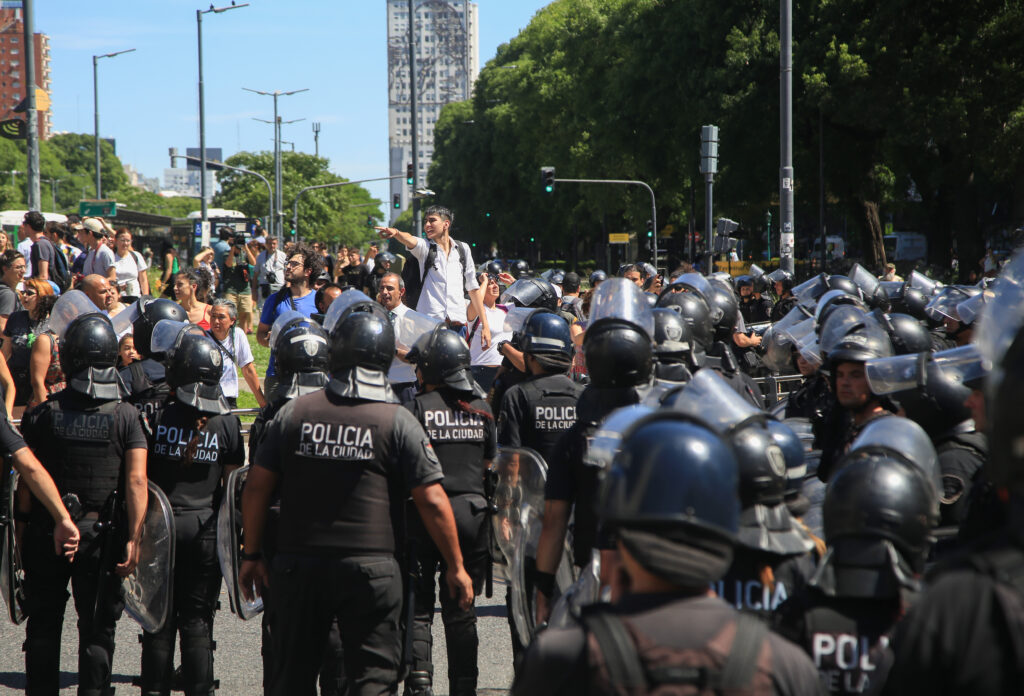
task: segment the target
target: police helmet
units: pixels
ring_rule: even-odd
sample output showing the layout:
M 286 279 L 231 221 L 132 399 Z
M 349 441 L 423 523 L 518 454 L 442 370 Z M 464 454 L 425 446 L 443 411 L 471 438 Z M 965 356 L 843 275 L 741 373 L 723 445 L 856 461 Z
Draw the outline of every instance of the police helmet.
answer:
M 589 279 L 589 283 L 591 287 L 596 287 L 600 283 L 607 279 L 607 273 L 602 270 L 595 270 L 590 274 Z
M 499 260 L 491 260 L 484 265 L 480 272 L 496 276 L 504 272 L 504 266 Z
M 160 320 L 168 320 L 176 322 L 188 322 L 189 318 L 186 312 L 180 305 L 166 298 L 140 300 L 139 315 L 133 323 L 133 336 L 136 351 L 144 358 L 151 358 L 155 360 L 163 360 L 164 356 L 160 354 L 151 354 L 150 343 L 153 329 Z
M 700 530 L 727 541 L 734 540 L 739 529 L 738 467 L 732 450 L 713 430 L 698 420 L 679 413 L 660 411 L 638 422 L 625 436 L 602 485 L 600 507 L 604 523 L 612 528 L 671 528 Z
M 850 277 L 839 274 L 833 274 L 827 277 L 827 285 L 829 290 L 840 290 L 848 294 L 862 299 L 862 293 L 859 287 Z
M 936 497 L 941 498 L 943 490 L 942 477 L 937 454 L 931 439 L 921 426 L 907 418 L 895 415 L 888 415 L 873 420 L 865 426 L 850 445 L 849 450 L 839 462 L 839 466 L 845 466 L 858 459 L 878 454 L 894 457 L 912 466 L 921 473 L 923 477 L 931 483 Z
M 551 283 L 541 278 L 518 277 L 500 296 L 499 303 L 504 304 L 514 304 L 519 307 L 532 308 L 536 309 L 543 308 L 553 310 L 558 307 L 558 295 Z
M 833 366 L 841 362 L 864 362 L 870 359 L 892 355 L 892 344 L 884 329 L 873 319 L 858 308 L 851 306 L 842 306 L 831 313 L 821 329 L 820 348 L 829 364 Z
M 919 353 L 922 359 L 918 366 L 917 383 L 912 388 L 895 393 L 895 397 L 906 413 L 906 417 L 920 425 L 933 440 L 945 434 L 971 417 L 971 410 L 964 405 L 972 391 L 946 372 L 930 358 L 930 353 Z
M 710 307 L 719 309 L 719 318 L 715 325 L 715 335 L 718 340 L 724 340 L 732 333 L 739 315 L 739 304 L 736 296 L 732 289 L 713 283 L 709 300 Z
M 374 259 L 375 268 L 382 267 L 389 270 L 393 264 L 397 261 L 396 255 L 387 251 L 382 251 L 375 256 Z
M 703 350 L 694 342 L 692 330 L 679 313 L 671 309 L 662 307 L 657 307 L 652 310 L 655 318 L 654 350 L 658 363 L 685 363 L 690 369 L 698 369 L 703 363 Z
M 794 286 L 794 279 L 792 274 L 780 268 L 764 276 L 769 283 L 781 283 L 783 291 L 783 293 L 791 291 Z
M 876 454 L 848 464 L 836 474 L 827 487 L 823 507 L 824 531 L 829 550 L 811 582 L 829 595 L 852 597 L 897 597 L 901 588 L 916 590 L 920 587 L 918 579 L 933 541 L 932 530 L 939 520 L 939 501 L 929 481 L 913 468 L 895 457 Z
M 765 424 L 775 443 L 780 449 L 784 457 L 786 465 L 786 493 L 787 497 L 799 491 L 801 484 L 807 473 L 805 448 L 800 438 L 790 425 L 785 422 L 773 419 L 768 419 Z
M 530 269 L 528 263 L 523 260 L 514 260 L 510 265 L 508 273 L 517 279 L 524 277 L 528 277 L 530 273 Z
M 937 323 L 925 311 L 931 297 L 922 290 L 914 287 L 904 286 L 901 300 L 897 306 L 911 316 L 919 320 L 926 320 L 933 324 Z
M 348 308 L 332 327 L 330 334 L 330 372 L 334 373 L 357 367 L 386 373 L 395 355 L 395 334 L 393 326 L 381 305 L 371 302 L 361 302 Z
M 470 371 L 470 352 L 466 343 L 458 334 L 441 324 L 419 338 L 408 352 L 406 359 L 418 368 L 423 384 L 434 386 L 447 386 L 459 391 L 470 392 L 477 392 L 478 388 Z
M 67 380 L 68 388 L 96 399 L 113 400 L 124 396 L 121 382 L 115 369 L 118 356 L 118 340 L 110 320 L 105 315 L 95 312 L 76 317 L 62 333 L 60 340 L 60 367 Z
M 589 328 L 584 335 L 584 356 L 591 384 L 596 387 L 604 388 L 640 386 L 649 382 L 654 368 L 654 355 L 651 339 L 633 324 L 606 318 L 601 323 Z
M 671 309 L 678 312 L 690 328 L 695 342 L 706 351 L 714 341 L 714 326 L 711 316 L 711 311 L 706 301 L 699 294 L 688 292 L 669 292 L 661 295 L 656 306 Z
M 554 354 L 572 357 L 574 348 L 568 323 L 559 315 L 547 310 L 537 310 L 532 313 L 524 324 L 521 333 L 521 349 L 526 354 Z
M 296 321 L 288 325 L 278 336 L 274 346 L 274 358 L 278 381 L 274 397 L 290 399 L 319 390 L 327 384 L 327 372 L 329 365 L 329 344 L 326 332 L 313 321 Z
M 870 315 L 881 324 L 888 334 L 893 347 L 894 354 L 901 355 L 930 351 L 932 347 L 931 337 L 927 329 L 917 320 L 908 314 L 896 313 L 888 314 L 875 309 Z
M 734 284 L 738 292 L 742 287 L 747 287 L 754 288 L 754 283 L 753 278 L 749 275 L 745 274 L 738 276 L 734 279 Z
M 550 274 L 547 279 L 552 285 L 561 285 L 564 280 L 565 276 L 564 270 L 558 269 L 554 269 Z
M 738 540 L 741 545 L 755 550 L 782 556 L 801 555 L 813 549 L 813 542 L 804 528 L 793 519 L 784 503 L 787 484 L 787 466 L 785 454 L 764 422 L 750 421 L 728 435 L 728 439 L 736 457 L 739 473 L 739 491 L 741 510 Z
M 184 331 L 167 362 L 166 381 L 178 400 L 197 409 L 201 412 L 213 415 L 221 415 L 229 412 L 230 408 L 223 395 L 220 385 L 220 381 L 223 370 L 223 357 L 220 348 L 207 335 Z
M 822 327 L 825 323 L 829 315 L 839 307 L 844 305 L 857 307 L 863 312 L 867 311 L 867 305 L 858 297 L 850 294 L 842 290 L 828 290 L 818 301 L 815 316 L 818 327 Z

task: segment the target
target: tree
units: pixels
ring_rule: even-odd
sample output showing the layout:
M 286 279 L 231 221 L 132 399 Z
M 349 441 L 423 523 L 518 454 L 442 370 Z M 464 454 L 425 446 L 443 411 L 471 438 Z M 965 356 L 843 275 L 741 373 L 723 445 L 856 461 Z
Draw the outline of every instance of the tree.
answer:
M 373 230 L 366 225 L 366 218 L 384 219 L 379 209 L 381 202 L 371 197 L 366 189 L 358 184 L 310 191 L 303 194 L 299 201 L 298 235 L 303 239 L 349 244 L 362 244 L 374 236 Z M 284 214 L 286 229 L 290 229 L 293 206 L 299 191 L 308 186 L 343 182 L 347 180 L 328 171 L 328 160 L 303 153 L 283 152 L 282 167 Z M 239 210 L 252 217 L 265 217 L 268 212 L 268 197 L 266 185 L 256 177 L 238 171 L 224 170 L 217 175 L 222 190 L 214 197 L 214 205 Z M 264 151 L 258 153 L 240 152 L 227 159 L 227 164 L 257 172 L 273 182 L 273 153 Z

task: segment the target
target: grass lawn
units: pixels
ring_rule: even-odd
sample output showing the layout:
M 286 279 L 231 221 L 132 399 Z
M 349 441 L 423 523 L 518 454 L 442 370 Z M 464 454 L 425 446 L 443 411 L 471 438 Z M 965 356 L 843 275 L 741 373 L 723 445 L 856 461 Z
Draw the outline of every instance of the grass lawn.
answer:
M 261 378 L 265 375 L 269 360 L 270 349 L 262 346 L 257 342 L 255 332 L 247 337 L 251 348 L 257 373 Z M 244 387 L 244 381 L 240 376 L 239 381 L 240 385 L 238 403 L 238 408 L 257 408 L 258 406 L 254 395 Z M 253 421 L 255 416 L 252 414 L 244 414 L 239 417 L 243 423 L 249 423 Z

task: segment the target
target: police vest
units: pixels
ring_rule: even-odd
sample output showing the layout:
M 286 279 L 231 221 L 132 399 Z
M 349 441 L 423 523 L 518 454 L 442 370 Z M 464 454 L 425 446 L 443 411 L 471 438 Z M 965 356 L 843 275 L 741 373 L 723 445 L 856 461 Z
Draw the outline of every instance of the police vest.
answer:
M 229 440 L 238 436 L 238 421 L 236 416 L 215 416 L 208 419 L 202 430 L 197 429 L 198 411 L 175 400 L 168 403 L 153 424 L 147 467 L 147 477 L 163 490 L 175 511 L 200 510 L 212 510 L 220 489 L 224 466 L 223 455 L 233 445 Z M 190 447 L 193 451 L 190 462 L 188 455 Z
M 523 392 L 526 405 L 526 412 L 522 414 L 520 441 L 523 446 L 533 449 L 543 456 L 549 465 L 554 457 L 555 447 L 562 435 L 575 423 L 577 418 L 576 407 L 582 388 L 564 375 L 548 375 L 523 382 L 519 387 Z
M 127 401 L 137 408 L 152 422 L 156 420 L 160 411 L 166 404 L 171 392 L 169 385 L 164 381 L 154 382 L 146 372 L 143 363 L 148 361 L 154 363 L 151 359 L 131 363 L 127 368 L 121 371 L 122 377 L 128 376 L 130 393 Z
M 74 494 L 78 496 L 85 512 L 98 511 L 118 486 L 121 476 L 124 451 L 120 444 L 123 433 L 118 432 L 117 410 L 120 404 L 116 401 L 92 403 L 66 390 L 45 403 L 30 417 L 44 425 L 44 433 L 52 437 L 46 442 L 36 444 L 36 452 L 61 494 Z
M 870 599 L 840 599 L 823 598 L 805 611 L 803 644 L 818 670 L 825 689 L 832 694 L 853 694 L 876 693 L 885 681 L 891 661 L 888 654 L 891 633 L 899 616 L 898 607 L 892 602 Z
M 814 561 L 808 555 L 788 557 L 773 556 L 738 546 L 735 550 L 733 564 L 723 578 L 711 584 L 711 589 L 722 599 L 738 610 L 767 618 L 786 600 L 804 588 L 814 571 Z M 766 563 L 770 569 L 770 573 L 763 570 Z
M 458 394 L 444 389 L 439 389 L 418 396 L 410 405 L 410 409 L 422 425 L 440 462 L 444 475 L 443 486 L 448 495 L 465 494 L 477 494 L 484 497 L 484 458 L 485 446 L 489 434 L 492 444 L 494 439 L 494 420 L 486 403 L 479 399 L 471 399 L 470 408 L 481 413 L 469 413 L 458 405 Z
M 285 436 L 287 457 L 282 464 L 279 553 L 333 556 L 389 555 L 395 552 L 395 521 L 399 519 L 403 495 L 390 495 L 390 489 L 402 486 L 393 472 L 397 471 L 392 441 L 397 404 L 359 401 L 332 403 L 326 390 L 294 399 L 292 414 Z

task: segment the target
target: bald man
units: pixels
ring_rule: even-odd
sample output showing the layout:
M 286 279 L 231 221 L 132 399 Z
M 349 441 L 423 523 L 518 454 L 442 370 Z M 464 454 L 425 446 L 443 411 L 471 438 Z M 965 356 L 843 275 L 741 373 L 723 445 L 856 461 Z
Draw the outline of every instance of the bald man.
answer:
M 80 283 L 79 287 L 99 309 L 106 311 L 110 310 L 116 301 L 116 294 L 112 292 L 111 286 L 107 278 L 98 274 L 91 274 L 85 276 Z

